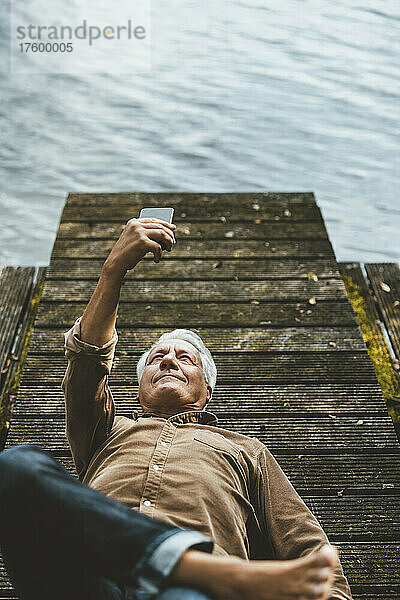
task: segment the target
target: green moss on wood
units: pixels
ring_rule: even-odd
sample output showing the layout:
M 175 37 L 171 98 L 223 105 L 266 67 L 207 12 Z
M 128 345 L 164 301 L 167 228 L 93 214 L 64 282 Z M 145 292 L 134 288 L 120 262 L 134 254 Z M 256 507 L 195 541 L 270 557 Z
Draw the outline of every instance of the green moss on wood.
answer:
M 14 374 L 6 385 L 0 398 L 0 432 L 5 429 L 8 430 L 10 425 L 12 413 L 13 404 L 17 394 L 19 387 L 33 331 L 33 324 L 42 293 L 45 281 L 44 282 L 44 277 L 37 291 L 32 297 L 30 304 L 27 308 L 30 314 L 30 318 L 29 321 L 30 325 L 27 330 L 21 351 L 19 366 Z
M 382 393 L 387 403 L 388 411 L 395 424 L 400 424 L 400 388 L 398 376 L 393 366 L 392 360 L 389 351 L 377 324 L 372 316 L 371 311 L 365 298 L 361 287 L 355 282 L 350 274 L 346 273 L 342 273 L 342 277 L 346 288 L 347 293 L 357 317 L 359 325 L 371 359 L 373 363 L 378 381 L 382 390 Z

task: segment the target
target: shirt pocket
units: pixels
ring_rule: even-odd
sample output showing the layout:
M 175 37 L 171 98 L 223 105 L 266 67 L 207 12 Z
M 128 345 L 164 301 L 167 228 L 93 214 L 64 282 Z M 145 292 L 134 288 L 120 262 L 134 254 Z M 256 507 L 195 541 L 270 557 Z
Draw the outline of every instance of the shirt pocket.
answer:
M 227 454 L 236 459 L 239 460 L 242 448 L 236 444 L 229 441 L 223 436 L 217 433 L 212 432 L 208 431 L 197 430 L 194 435 L 194 441 L 198 442 L 205 445 L 214 450 L 220 452 Z

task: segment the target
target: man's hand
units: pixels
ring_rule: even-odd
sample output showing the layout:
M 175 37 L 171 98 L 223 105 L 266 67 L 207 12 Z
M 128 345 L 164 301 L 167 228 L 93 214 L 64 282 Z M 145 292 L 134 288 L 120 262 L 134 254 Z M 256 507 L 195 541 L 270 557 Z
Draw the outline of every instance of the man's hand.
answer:
M 170 224 L 156 218 L 143 218 L 139 219 L 133 218 L 127 222 L 119 238 L 112 249 L 106 261 L 108 267 L 124 275 L 128 270 L 133 269 L 136 265 L 148 252 L 152 252 L 154 256 L 154 262 L 158 263 L 161 259 L 163 250 L 171 251 L 173 246 L 176 242 L 174 235 L 176 224 Z

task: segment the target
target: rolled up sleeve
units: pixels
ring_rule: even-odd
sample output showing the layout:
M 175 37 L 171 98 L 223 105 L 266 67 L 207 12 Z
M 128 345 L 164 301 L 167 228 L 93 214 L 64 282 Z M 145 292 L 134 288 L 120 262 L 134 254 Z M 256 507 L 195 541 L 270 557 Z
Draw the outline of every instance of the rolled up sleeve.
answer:
M 111 340 L 100 347 L 84 342 L 81 338 L 81 316 L 75 322 L 72 328 L 64 334 L 64 349 L 65 355 L 68 359 L 68 365 L 61 386 L 64 392 L 66 416 L 66 433 L 79 478 L 82 480 L 91 458 L 96 450 L 107 438 L 111 430 L 115 415 L 115 407 L 111 391 L 108 384 L 108 377 L 111 371 L 118 336 L 115 329 Z
M 273 456 L 266 447 L 258 455 L 257 479 L 256 483 L 257 493 L 257 511 L 260 516 L 261 527 L 265 538 L 271 541 L 276 560 L 289 560 L 308 555 L 316 551 L 329 542 L 327 537 L 318 521 L 298 494 Z M 351 591 L 339 561 L 331 591 L 330 600 L 352 600 Z

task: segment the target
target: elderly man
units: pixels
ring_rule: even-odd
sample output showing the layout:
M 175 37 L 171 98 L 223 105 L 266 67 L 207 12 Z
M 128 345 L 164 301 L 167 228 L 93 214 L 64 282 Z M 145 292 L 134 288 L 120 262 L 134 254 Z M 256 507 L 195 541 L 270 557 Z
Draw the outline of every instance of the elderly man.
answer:
M 47 453 L 35 445 L 19 445 L 0 454 L 0 498 L 3 508 L 1 542 L 9 574 L 22 598 L 43 600 L 53 598 L 165 600 L 347 600 L 352 597 L 337 555 L 314 516 L 304 504 L 269 451 L 259 440 L 219 428 L 216 416 L 205 410 L 216 383 L 216 369 L 212 356 L 196 333 L 181 329 L 162 335 L 140 359 L 137 368 L 139 384 L 138 396 L 143 412 L 132 419 L 117 415 L 108 382 L 117 338 L 115 326 L 122 279 L 150 250 L 158 263 L 164 250 L 173 250 L 175 226 L 150 218 L 130 220 L 104 263 L 99 282 L 83 315 L 65 335 L 66 354 L 69 360 L 63 383 L 66 403 L 66 431 L 78 474 L 78 481 Z M 10 513 L 17 517 L 11 527 Z

